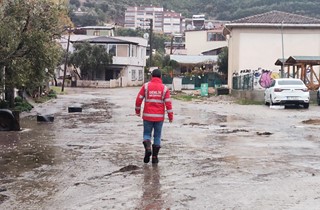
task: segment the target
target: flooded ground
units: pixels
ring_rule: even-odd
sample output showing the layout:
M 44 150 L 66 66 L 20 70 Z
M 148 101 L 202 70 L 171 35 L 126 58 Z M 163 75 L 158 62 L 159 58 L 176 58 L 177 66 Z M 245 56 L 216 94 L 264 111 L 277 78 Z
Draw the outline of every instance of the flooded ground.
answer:
M 134 115 L 134 101 L 139 88 L 99 89 L 66 89 L 68 94 L 59 96 L 57 99 L 38 106 L 31 113 L 24 113 L 21 120 L 22 132 L 0 132 L 0 209 L 166 209 L 320 209 L 320 164 L 319 143 L 320 107 L 312 104 L 309 109 L 274 109 L 261 105 L 238 105 L 229 100 L 217 100 L 213 97 L 206 100 L 199 100 L 188 102 L 173 100 L 174 122 L 170 125 L 167 120 L 164 125 L 162 147 L 159 155 L 160 161 L 157 167 L 143 163 L 142 120 Z M 36 114 L 54 114 L 54 123 L 40 123 L 36 121 Z M 68 106 L 82 106 L 82 113 L 68 113 Z

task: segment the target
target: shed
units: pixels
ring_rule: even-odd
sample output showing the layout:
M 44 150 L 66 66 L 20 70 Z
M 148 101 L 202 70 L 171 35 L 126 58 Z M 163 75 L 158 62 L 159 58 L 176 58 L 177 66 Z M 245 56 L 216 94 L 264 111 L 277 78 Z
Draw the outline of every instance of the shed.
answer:
M 290 56 L 283 64 L 283 59 L 278 59 L 275 63 L 275 65 L 282 65 L 286 66 L 285 72 L 287 77 L 299 78 L 300 79 L 306 84 L 309 89 L 314 90 L 318 89 L 319 87 L 320 82 L 319 67 L 315 70 L 314 66 L 319 66 L 320 64 L 320 56 Z

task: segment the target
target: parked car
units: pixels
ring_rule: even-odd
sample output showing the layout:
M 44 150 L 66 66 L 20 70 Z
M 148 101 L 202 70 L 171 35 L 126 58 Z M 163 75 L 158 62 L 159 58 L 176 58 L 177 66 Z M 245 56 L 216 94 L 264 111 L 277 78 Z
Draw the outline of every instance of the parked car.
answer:
M 320 105 L 320 87 L 317 92 L 317 104 Z
M 310 96 L 309 90 L 303 82 L 303 81 L 299 79 L 289 78 L 282 78 L 278 79 L 274 79 L 269 87 L 265 89 L 264 98 L 266 106 L 267 105 L 303 105 L 304 108 L 309 108 Z

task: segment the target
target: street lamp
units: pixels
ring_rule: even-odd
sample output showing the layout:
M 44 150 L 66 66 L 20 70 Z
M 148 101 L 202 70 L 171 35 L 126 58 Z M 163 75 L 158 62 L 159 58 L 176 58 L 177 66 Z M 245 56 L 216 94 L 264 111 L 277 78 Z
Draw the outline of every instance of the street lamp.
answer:
M 65 81 L 66 75 L 67 66 L 68 60 L 68 56 L 70 41 L 70 35 L 72 31 L 72 29 L 70 28 L 67 29 L 68 33 L 67 47 L 66 51 L 65 62 L 64 66 L 63 79 L 62 83 L 61 92 L 64 92 Z

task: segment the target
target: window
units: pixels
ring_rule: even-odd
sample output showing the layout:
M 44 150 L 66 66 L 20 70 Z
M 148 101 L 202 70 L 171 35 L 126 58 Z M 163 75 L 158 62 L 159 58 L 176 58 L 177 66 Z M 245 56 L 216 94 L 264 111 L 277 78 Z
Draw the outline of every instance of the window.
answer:
M 135 81 L 136 79 L 136 70 L 131 70 L 132 74 L 131 72 L 131 77 L 132 81 Z
M 139 70 L 139 71 L 138 75 L 139 73 L 138 77 L 138 80 L 141 81 L 143 80 L 143 70 Z
M 207 35 L 207 41 L 225 41 L 225 37 L 220 33 L 212 32 L 208 32 Z
M 118 46 L 117 44 L 117 56 L 120 57 L 128 57 L 128 45 L 119 44 Z
M 125 21 L 134 21 L 135 20 L 134 17 L 125 17 Z
M 116 56 L 116 45 L 114 44 L 109 44 L 108 47 L 108 54 L 113 55 L 111 56 Z
M 130 56 L 133 57 L 137 57 L 137 46 L 136 45 L 132 45 L 131 51 L 132 49 L 131 54 Z
M 93 35 L 96 36 L 100 36 L 100 31 L 96 30 L 97 31 L 93 31 Z
M 278 84 L 281 85 L 303 85 L 303 82 L 299 80 L 283 80 L 281 81 L 282 80 L 278 81 Z

